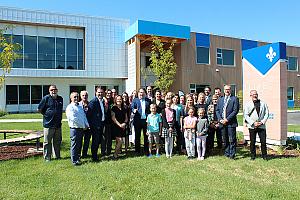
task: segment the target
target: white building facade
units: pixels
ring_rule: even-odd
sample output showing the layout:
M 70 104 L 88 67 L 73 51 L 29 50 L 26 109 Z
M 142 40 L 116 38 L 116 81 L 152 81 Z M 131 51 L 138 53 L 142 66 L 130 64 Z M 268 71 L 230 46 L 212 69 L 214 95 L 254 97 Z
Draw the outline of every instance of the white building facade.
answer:
M 7 38 L 23 46 L 18 52 L 22 57 L 14 62 L 12 70 L 7 76 L 4 84 L 0 91 L 0 109 L 10 112 L 31 112 L 36 111 L 38 103 L 45 94 L 48 94 L 48 89 L 49 85 L 53 84 L 57 85 L 58 92 L 64 99 L 64 109 L 69 102 L 69 96 L 70 92 L 75 91 L 88 90 L 90 100 L 94 95 L 95 86 L 101 86 L 105 89 L 115 88 L 120 91 L 125 91 L 125 81 L 128 77 L 127 56 L 127 48 L 124 42 L 124 35 L 125 29 L 129 27 L 129 20 L 108 18 L 104 17 L 92 17 L 77 15 L 55 13 L 44 11 L 37 11 L 0 7 L 0 26 L 12 25 L 5 33 Z

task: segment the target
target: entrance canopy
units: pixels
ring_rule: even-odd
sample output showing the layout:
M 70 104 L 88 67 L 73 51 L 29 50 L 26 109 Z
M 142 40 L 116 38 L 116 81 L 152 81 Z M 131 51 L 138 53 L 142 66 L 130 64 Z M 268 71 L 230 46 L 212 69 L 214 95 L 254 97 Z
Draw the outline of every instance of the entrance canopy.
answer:
M 177 25 L 164 23 L 155 22 L 140 20 L 138 20 L 128 28 L 125 32 L 125 42 L 138 35 L 159 36 L 163 37 L 176 39 L 180 40 L 181 39 L 185 40 L 190 39 L 190 27 L 188 26 Z

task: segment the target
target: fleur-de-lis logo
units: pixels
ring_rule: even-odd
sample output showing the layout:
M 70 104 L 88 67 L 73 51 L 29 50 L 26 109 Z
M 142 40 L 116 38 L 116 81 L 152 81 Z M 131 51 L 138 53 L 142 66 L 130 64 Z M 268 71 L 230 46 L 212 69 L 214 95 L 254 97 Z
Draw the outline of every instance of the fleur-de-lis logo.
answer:
M 272 47 L 271 48 L 270 46 L 269 51 L 266 55 L 266 56 L 270 61 L 271 63 L 276 55 L 276 52 L 274 51 Z

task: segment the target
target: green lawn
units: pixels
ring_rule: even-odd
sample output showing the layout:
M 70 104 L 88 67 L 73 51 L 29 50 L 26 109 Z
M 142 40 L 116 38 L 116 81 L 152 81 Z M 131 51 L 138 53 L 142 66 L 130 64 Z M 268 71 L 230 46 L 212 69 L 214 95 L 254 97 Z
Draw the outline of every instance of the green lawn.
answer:
M 98 163 L 92 163 L 89 159 L 85 159 L 83 166 L 75 167 L 71 165 L 69 149 L 69 131 L 66 122 L 63 122 L 63 131 L 62 160 L 55 160 L 49 163 L 45 163 L 41 156 L 20 160 L 0 161 L 0 178 L 1 182 L 0 199 L 256 199 L 298 199 L 300 190 L 300 158 L 280 158 L 272 159 L 266 162 L 259 158 L 253 162 L 249 160 L 249 151 L 242 148 L 238 150 L 237 160 L 233 161 L 218 155 L 209 158 L 203 161 L 189 161 L 183 156 L 175 156 L 171 159 L 162 158 L 130 157 L 116 161 L 110 160 L 104 160 Z M 0 129 L 42 129 L 41 123 L 10 123 L 6 124 L 0 123 Z
M 0 117 L 0 121 L 2 119 L 41 119 L 43 118 L 41 114 L 39 113 L 21 113 L 17 114 L 8 114 L 4 116 Z M 66 119 L 66 116 L 64 112 L 63 115 L 63 119 Z

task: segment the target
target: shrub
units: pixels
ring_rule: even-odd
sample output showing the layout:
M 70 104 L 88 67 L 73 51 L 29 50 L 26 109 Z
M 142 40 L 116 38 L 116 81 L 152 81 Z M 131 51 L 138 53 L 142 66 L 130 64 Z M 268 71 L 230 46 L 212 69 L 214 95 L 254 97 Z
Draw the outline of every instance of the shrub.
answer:
M 3 110 L 0 110 L 0 117 L 2 117 L 8 114 L 7 113 L 7 112 Z

